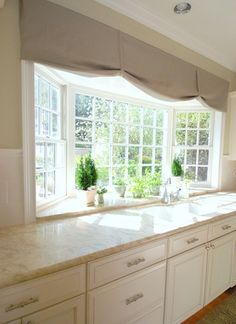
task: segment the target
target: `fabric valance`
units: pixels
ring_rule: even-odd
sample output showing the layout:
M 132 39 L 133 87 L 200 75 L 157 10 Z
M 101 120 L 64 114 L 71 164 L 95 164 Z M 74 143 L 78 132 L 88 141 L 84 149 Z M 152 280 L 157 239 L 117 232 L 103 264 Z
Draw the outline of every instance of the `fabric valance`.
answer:
M 227 111 L 228 82 L 214 75 L 161 50 L 104 24 L 68 9 L 45 0 L 21 0 L 21 58 L 27 60 L 56 66 L 64 69 L 101 76 L 121 75 L 135 85 L 153 96 L 169 98 L 177 100 L 186 100 L 199 97 L 209 106 L 220 111 Z

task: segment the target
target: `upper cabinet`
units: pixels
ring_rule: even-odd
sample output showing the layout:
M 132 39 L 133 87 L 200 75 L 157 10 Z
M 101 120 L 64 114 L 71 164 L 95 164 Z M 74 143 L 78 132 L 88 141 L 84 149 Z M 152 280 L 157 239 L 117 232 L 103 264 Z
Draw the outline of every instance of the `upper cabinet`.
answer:
M 228 158 L 231 160 L 236 160 L 236 90 L 235 92 L 231 92 L 229 95 L 229 138 L 229 154 Z M 227 128 L 226 131 L 227 133 Z

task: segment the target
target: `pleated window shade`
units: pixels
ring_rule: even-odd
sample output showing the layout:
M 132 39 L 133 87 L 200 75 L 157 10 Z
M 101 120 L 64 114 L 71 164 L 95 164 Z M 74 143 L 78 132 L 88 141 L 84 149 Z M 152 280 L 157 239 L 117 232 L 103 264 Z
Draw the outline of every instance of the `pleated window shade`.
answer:
M 21 0 L 21 58 L 27 60 L 51 65 L 68 70 L 100 76 L 108 76 L 121 75 L 135 85 L 153 96 L 169 98 L 177 100 L 186 100 L 199 97 L 209 106 L 220 111 L 226 111 L 229 83 L 218 77 L 159 49 L 146 43 L 90 18 L 45 0 Z

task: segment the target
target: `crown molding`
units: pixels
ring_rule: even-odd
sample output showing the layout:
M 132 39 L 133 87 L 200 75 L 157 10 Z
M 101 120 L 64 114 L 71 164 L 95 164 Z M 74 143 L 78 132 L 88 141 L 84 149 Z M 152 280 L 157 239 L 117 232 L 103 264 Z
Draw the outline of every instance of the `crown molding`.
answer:
M 236 72 L 236 64 L 235 59 L 227 55 L 207 44 L 192 36 L 184 30 L 173 24 L 170 25 L 170 23 L 158 14 L 154 14 L 150 12 L 141 6 L 136 4 L 132 0 L 128 1 L 119 1 L 119 2 L 112 0 L 95 0 L 95 1 L 129 17 L 158 32 L 177 42 L 199 54 L 204 56 L 229 69 Z
M 5 0 L 0 0 L 0 9 L 4 7 L 5 3 Z

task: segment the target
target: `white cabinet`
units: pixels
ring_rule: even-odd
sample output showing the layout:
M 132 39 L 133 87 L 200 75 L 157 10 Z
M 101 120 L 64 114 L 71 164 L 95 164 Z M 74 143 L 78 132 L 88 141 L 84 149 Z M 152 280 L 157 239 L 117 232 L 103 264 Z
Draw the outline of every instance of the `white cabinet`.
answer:
M 60 303 L 55 306 L 53 306 L 41 311 L 25 317 L 22 320 L 22 324 L 85 324 L 85 311 L 84 313 L 85 305 L 85 297 L 83 294 L 82 296 L 75 298 L 69 300 L 62 303 Z
M 127 277 L 93 290 L 88 293 L 88 324 L 123 324 L 132 323 L 141 324 L 145 323 L 152 324 L 163 323 L 164 299 L 165 282 L 166 262 L 165 262 L 152 266 L 128 276 Z
M 229 234 L 210 242 L 209 244 L 208 261 L 207 278 L 206 289 L 206 293 L 205 304 L 208 304 L 210 302 L 230 287 L 231 287 L 231 284 L 233 268 L 235 241 L 235 231 L 234 233 Z
M 207 252 L 205 245 L 193 249 L 189 251 L 174 257 L 168 260 L 167 277 L 166 299 L 165 312 L 165 323 L 179 323 L 183 320 L 189 317 L 203 307 L 204 303 L 204 293 L 206 269 Z

